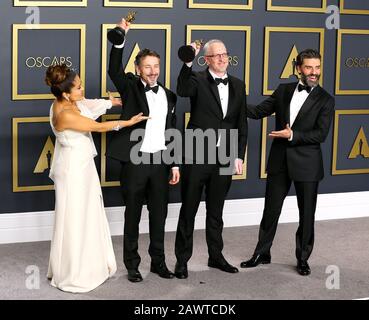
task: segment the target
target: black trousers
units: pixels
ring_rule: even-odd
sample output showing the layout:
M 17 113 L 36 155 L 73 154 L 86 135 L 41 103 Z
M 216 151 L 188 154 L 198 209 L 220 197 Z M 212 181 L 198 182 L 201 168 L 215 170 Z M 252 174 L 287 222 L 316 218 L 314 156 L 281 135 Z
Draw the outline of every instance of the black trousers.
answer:
M 223 226 L 223 221 L 222 216 L 225 198 L 231 185 L 232 176 L 219 175 L 219 165 L 215 164 L 187 164 L 182 166 L 181 185 L 182 205 L 180 211 L 179 219 L 176 233 L 175 250 L 177 261 L 181 264 L 187 263 L 192 255 L 193 249 L 193 237 L 195 218 L 200 202 L 203 190 L 205 187 L 206 207 L 206 239 L 208 248 L 209 258 L 219 261 L 224 259 L 222 254 L 223 244 L 222 234 Z
M 287 170 L 273 175 L 268 174 L 266 187 L 264 211 L 260 226 L 258 243 L 255 250 L 255 254 L 269 254 L 277 228 L 278 223 L 284 200 L 288 193 L 292 182 L 288 175 Z M 319 182 L 302 182 L 294 181 L 299 211 L 299 226 L 296 235 L 296 250 L 295 254 L 297 259 L 307 261 L 310 256 L 313 249 L 314 241 L 314 226 L 318 187 Z
M 162 164 L 142 164 L 136 165 L 129 162 L 122 163 L 121 178 L 121 189 L 124 202 L 126 207 L 124 217 L 125 217 L 124 226 L 124 248 L 123 253 L 124 263 L 127 269 L 137 269 L 141 260 L 138 250 L 139 226 L 141 215 L 142 207 L 146 198 L 149 215 L 149 225 L 150 239 L 149 252 L 153 264 L 159 264 L 165 260 L 164 249 L 164 243 L 165 223 L 167 215 L 169 166 Z

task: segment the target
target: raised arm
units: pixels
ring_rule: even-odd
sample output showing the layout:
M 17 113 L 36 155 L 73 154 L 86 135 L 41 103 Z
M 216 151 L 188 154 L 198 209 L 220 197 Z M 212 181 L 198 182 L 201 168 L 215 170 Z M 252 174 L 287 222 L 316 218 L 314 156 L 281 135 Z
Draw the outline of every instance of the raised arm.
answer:
M 122 61 L 124 47 L 125 41 L 122 45 L 118 46 L 112 46 L 110 54 L 109 65 L 108 73 L 116 88 L 119 90 L 125 86 L 125 80 L 126 80 L 124 71 Z M 126 35 L 128 32 L 131 24 L 123 19 L 116 25 L 125 30 Z
M 123 48 L 115 48 L 114 45 L 111 49 L 109 62 L 109 66 L 108 73 L 117 90 L 120 90 L 120 88 L 124 88 L 126 85 L 125 80 L 125 75 L 122 62 Z
M 196 95 L 197 91 L 197 80 L 195 75 L 192 71 L 192 66 L 190 67 L 185 64 L 184 64 L 181 70 L 177 80 L 177 94 L 182 97 L 191 97 Z
M 181 70 L 177 80 L 177 94 L 182 97 L 188 97 L 195 96 L 197 92 L 197 81 L 196 76 L 192 69 L 193 62 L 189 62 L 191 63 L 184 63 Z M 197 45 L 194 42 L 190 44 L 195 50 L 195 55 L 196 57 L 199 53 L 201 47 Z

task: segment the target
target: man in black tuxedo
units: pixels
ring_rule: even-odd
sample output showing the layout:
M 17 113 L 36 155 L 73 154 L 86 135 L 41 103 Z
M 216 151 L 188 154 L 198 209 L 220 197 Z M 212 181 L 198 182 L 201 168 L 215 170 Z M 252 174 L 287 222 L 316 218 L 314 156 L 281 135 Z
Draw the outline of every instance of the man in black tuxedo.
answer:
M 122 108 L 121 119 L 130 119 L 132 115 L 140 113 L 146 116 L 150 116 L 150 119 L 130 128 L 123 128 L 113 136 L 108 147 L 106 155 L 121 162 L 121 189 L 125 205 L 124 238 L 124 262 L 128 272 L 128 280 L 135 283 L 143 280 L 138 268 L 141 259 L 138 253 L 138 247 L 139 225 L 143 203 L 146 197 L 149 216 L 150 241 L 149 252 L 151 259 L 151 272 L 157 273 L 162 278 L 173 278 L 174 274 L 168 270 L 165 262 L 164 247 L 165 219 L 167 215 L 168 193 L 168 183 L 171 168 L 161 159 L 158 164 L 155 159 L 163 157 L 166 149 L 165 129 L 175 128 L 175 113 L 176 95 L 157 82 L 160 72 L 160 56 L 152 50 L 144 49 L 139 52 L 135 60 L 137 77 L 131 73 L 125 74 L 122 63 L 122 56 L 125 41 L 122 37 L 122 44 L 113 46 L 110 53 L 109 70 L 109 75 L 120 94 L 124 107 Z M 137 148 L 137 141 L 133 141 L 130 134 L 136 129 L 144 130 L 144 135 L 136 155 L 130 152 Z M 180 175 L 178 167 L 171 166 L 172 177 L 169 183 L 174 185 L 179 182 Z M 127 34 L 130 24 L 123 19 L 118 25 Z M 138 164 L 132 159 L 135 155 L 148 161 Z
M 267 179 L 264 210 L 259 232 L 259 239 L 253 257 L 249 260 L 241 263 L 241 267 L 246 268 L 254 267 L 260 264 L 268 264 L 271 260 L 270 252 L 284 200 L 288 193 L 293 180 L 295 186 L 299 210 L 299 225 L 296 235 L 296 246 L 297 272 L 302 275 L 309 275 L 311 271 L 307 261 L 313 249 L 314 237 L 314 223 L 319 181 L 323 179 L 324 175 L 322 153 L 320 146 L 327 137 L 334 113 L 335 99 L 319 86 L 319 80 L 321 73 L 321 56 L 316 50 L 308 49 L 298 55 L 296 65 L 301 78 L 298 83 L 281 84 L 270 97 L 257 106 L 248 106 L 247 116 L 254 119 L 260 119 L 275 114 L 276 131 L 272 131 L 269 136 L 274 139 L 271 148 L 267 168 Z
M 182 202 L 176 234 L 175 251 L 177 261 L 175 269 L 175 274 L 177 278 L 183 279 L 188 277 L 187 263 L 193 252 L 193 235 L 195 218 L 204 188 L 206 196 L 206 238 L 209 257 L 208 266 L 230 273 L 235 273 L 239 270 L 227 262 L 222 253 L 223 245 L 222 233 L 223 225 L 222 217 L 224 202 L 232 181 L 232 173 L 224 176 L 220 170 L 225 163 L 221 161 L 219 151 L 225 144 L 227 152 L 232 152 L 230 144 L 234 144 L 232 159 L 227 165 L 235 165 L 235 172 L 242 175 L 243 159 L 245 154 L 247 139 L 246 97 L 244 82 L 232 76 L 227 73 L 229 57 L 224 43 L 218 40 L 210 40 L 204 47 L 205 60 L 209 68 L 201 72 L 193 72 L 191 63 L 184 64 L 178 77 L 177 94 L 183 97 L 190 97 L 191 105 L 191 113 L 186 132 L 192 129 L 202 133 L 210 129 L 216 138 L 200 146 L 198 141 L 192 140 L 193 148 L 196 152 L 192 155 L 186 150 L 182 172 L 181 188 Z M 238 142 L 230 136 L 232 128 L 238 132 Z M 200 49 L 193 43 L 197 55 Z M 211 150 L 215 150 L 216 156 L 211 156 Z M 220 128 L 225 131 L 219 133 Z M 202 155 L 205 162 L 201 161 Z

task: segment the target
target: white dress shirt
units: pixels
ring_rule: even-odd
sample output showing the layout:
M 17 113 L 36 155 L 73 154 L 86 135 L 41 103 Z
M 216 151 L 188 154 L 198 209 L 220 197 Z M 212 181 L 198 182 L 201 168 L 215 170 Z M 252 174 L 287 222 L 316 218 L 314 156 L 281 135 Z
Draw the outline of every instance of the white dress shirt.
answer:
M 146 123 L 145 133 L 142 145 L 140 149 L 141 152 L 153 153 L 157 152 L 161 150 L 166 150 L 165 139 L 165 133 L 166 121 L 168 109 L 168 103 L 166 94 L 164 89 L 160 85 L 156 94 L 151 90 L 145 93 L 147 100 L 149 108 L 149 118 Z M 141 79 L 144 86 L 146 86 L 146 82 Z
M 229 84 L 226 85 L 222 83 L 221 83 L 217 86 L 218 90 L 220 99 L 223 113 L 223 120 L 226 116 L 228 107 L 229 93 Z M 226 74 L 221 77 L 218 76 L 209 69 L 209 72 L 213 78 L 213 79 L 218 78 L 224 79 L 228 77 L 227 74 Z
M 226 85 L 222 83 L 218 84 L 220 85 L 217 85 L 219 96 L 220 98 L 223 115 L 223 120 L 226 116 L 228 107 L 229 93 L 229 84 Z M 227 74 L 225 74 L 221 77 L 220 77 L 215 74 L 209 69 L 209 72 L 215 81 L 215 78 L 219 78 L 224 79 L 228 77 Z M 218 139 L 217 143 L 217 147 L 221 146 L 220 145 L 221 135 L 220 133 Z
M 289 125 L 291 129 L 294 123 L 301 108 L 310 94 L 314 88 L 313 86 L 309 94 L 306 90 L 298 91 L 298 86 L 299 84 L 304 85 L 301 80 L 300 80 L 297 86 L 296 87 L 290 103 L 290 121 Z M 289 140 L 290 141 L 294 140 L 293 139 L 293 132 L 291 132 L 291 136 Z

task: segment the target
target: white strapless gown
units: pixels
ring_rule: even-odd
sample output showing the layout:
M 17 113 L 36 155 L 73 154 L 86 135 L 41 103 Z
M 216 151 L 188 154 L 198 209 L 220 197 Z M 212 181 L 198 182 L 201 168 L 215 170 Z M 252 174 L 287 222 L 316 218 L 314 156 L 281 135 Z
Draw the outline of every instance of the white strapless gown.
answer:
M 94 160 L 97 152 L 90 132 L 86 133 L 70 130 L 58 132 L 49 121 L 56 138 L 54 154 L 49 177 L 54 181 L 55 189 L 55 219 L 48 272 L 48 277 L 51 281 L 51 285 L 68 292 L 86 292 L 92 290 L 104 282 L 116 272 L 116 262 L 108 223 L 104 207 L 100 183 Z M 81 114 L 92 119 L 96 119 L 103 114 L 111 107 L 111 102 L 107 100 L 85 100 L 78 103 Z M 52 119 L 52 106 L 50 112 L 50 120 Z

